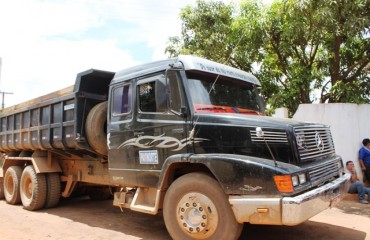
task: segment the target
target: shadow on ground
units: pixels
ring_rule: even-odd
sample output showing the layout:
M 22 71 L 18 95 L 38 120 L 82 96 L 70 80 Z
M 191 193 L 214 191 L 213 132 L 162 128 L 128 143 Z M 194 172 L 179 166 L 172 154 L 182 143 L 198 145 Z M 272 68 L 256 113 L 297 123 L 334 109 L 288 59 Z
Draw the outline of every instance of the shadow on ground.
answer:
M 93 201 L 86 197 L 63 199 L 58 206 L 58 207 L 41 211 L 43 212 L 65 218 L 94 227 L 106 229 L 119 232 L 137 237 L 144 240 L 164 240 L 171 239 L 167 231 L 161 214 L 155 215 L 150 215 L 132 211 L 127 209 L 122 209 L 122 213 L 119 208 L 112 205 L 113 200 L 99 201 Z
M 366 233 L 359 231 L 351 229 L 333 225 L 310 221 L 308 221 L 300 225 L 291 227 L 285 226 L 264 226 L 245 224 L 242 234 L 239 240 L 255 240 L 259 239 L 268 240 L 303 240 L 316 239 L 320 240 L 324 239 L 326 240 L 330 239 L 341 240 L 364 240 L 366 237 Z
M 360 215 L 362 216 L 369 217 L 370 219 L 370 204 L 362 204 L 358 202 L 358 199 L 357 194 L 350 194 L 354 196 L 352 196 L 340 202 L 336 207 L 341 210 L 345 213 L 350 214 Z
M 98 202 L 92 201 L 88 198 L 74 198 L 63 200 L 57 208 L 44 210 L 44 212 L 62 217 L 94 227 L 102 228 L 119 232 L 134 236 L 144 240 L 164 240 L 171 239 L 166 230 L 162 215 L 160 214 L 153 216 L 132 211 L 125 209 L 121 212 L 119 208 L 112 206 L 112 200 Z M 300 225 L 292 227 L 284 226 L 277 226 L 255 225 L 245 224 L 240 240 L 254 240 L 258 239 L 269 240 L 307 240 L 311 239 L 364 240 L 366 237 L 366 233 L 360 231 L 333 225 L 311 221 L 308 221 Z M 346 201 L 337 206 L 344 211 L 355 214 L 361 210 L 355 203 Z

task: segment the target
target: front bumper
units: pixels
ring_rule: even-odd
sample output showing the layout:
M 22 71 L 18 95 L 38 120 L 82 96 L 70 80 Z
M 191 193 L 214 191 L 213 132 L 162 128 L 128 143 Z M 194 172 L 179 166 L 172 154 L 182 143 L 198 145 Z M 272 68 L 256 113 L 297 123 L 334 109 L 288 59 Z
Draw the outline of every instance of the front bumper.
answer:
M 340 201 L 348 190 L 349 184 L 350 174 L 345 174 L 339 178 L 320 187 L 294 197 L 273 198 L 267 197 L 263 198 L 261 197 L 255 198 L 240 196 L 230 196 L 229 201 L 231 205 L 237 221 L 241 223 L 246 222 L 254 224 L 285 225 L 296 225 L 301 223 Z

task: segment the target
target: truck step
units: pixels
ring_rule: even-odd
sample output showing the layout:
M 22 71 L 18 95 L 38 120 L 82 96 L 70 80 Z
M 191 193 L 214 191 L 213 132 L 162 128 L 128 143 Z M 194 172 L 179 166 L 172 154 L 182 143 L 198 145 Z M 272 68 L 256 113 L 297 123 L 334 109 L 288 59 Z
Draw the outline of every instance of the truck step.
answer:
M 125 192 L 114 192 L 114 200 L 113 205 L 122 208 L 130 208 L 131 210 L 140 212 L 154 215 L 158 213 L 160 195 L 160 191 L 155 188 L 148 188 L 138 187 L 135 193 L 131 191 Z
M 141 187 L 136 190 L 136 192 L 134 198 L 130 206 L 130 209 L 136 211 L 154 215 L 158 213 L 160 194 L 161 192 L 155 188 L 145 188 Z
M 132 191 L 123 191 L 121 192 L 115 192 L 114 194 L 114 198 L 113 205 L 122 208 L 129 208 L 135 193 Z

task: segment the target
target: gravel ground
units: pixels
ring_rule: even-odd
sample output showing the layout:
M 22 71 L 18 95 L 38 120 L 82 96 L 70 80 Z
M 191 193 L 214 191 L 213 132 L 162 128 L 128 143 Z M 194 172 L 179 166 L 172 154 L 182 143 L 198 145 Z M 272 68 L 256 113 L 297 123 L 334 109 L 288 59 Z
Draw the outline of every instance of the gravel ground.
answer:
M 8 205 L 4 200 L 0 200 L 0 240 L 41 240 L 45 239 L 52 240 L 57 239 L 70 240 L 92 240 L 96 239 L 123 240 L 171 240 L 166 230 L 161 213 L 155 216 L 138 213 L 124 209 L 122 213 L 119 208 L 112 206 L 112 200 L 98 202 L 83 197 L 65 200 L 56 208 L 32 212 L 24 210 L 21 206 Z M 240 240 L 300 240 L 323 239 L 348 240 L 370 240 L 370 205 L 361 204 L 351 198 L 339 203 L 337 207 L 324 211 L 301 225 L 292 227 L 282 226 L 262 226 L 246 224 Z

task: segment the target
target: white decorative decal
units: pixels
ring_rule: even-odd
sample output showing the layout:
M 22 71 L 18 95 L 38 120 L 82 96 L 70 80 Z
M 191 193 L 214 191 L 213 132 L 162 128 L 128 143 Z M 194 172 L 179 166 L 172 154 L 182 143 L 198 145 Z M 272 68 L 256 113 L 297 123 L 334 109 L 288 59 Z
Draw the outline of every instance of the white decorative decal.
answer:
M 240 187 L 240 190 L 250 192 L 254 192 L 258 190 L 263 189 L 262 187 L 258 186 L 253 187 L 253 186 L 248 185 L 244 185 L 244 187 Z
M 207 139 L 200 138 L 196 138 L 192 139 L 194 141 L 192 141 L 188 138 L 187 138 L 180 140 L 176 139 L 178 138 L 164 136 L 164 134 L 163 134 L 159 136 L 142 136 L 135 138 L 130 139 L 122 143 L 118 148 L 121 148 L 129 146 L 135 146 L 141 148 L 147 149 L 152 148 L 176 148 L 171 151 L 178 151 L 182 149 L 187 145 L 204 141 L 207 141 Z

